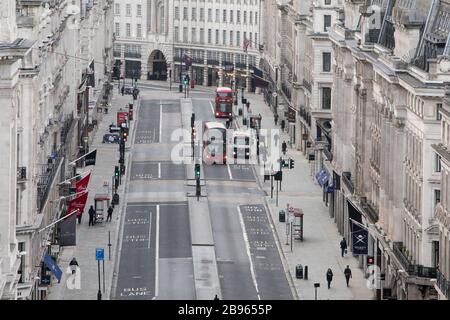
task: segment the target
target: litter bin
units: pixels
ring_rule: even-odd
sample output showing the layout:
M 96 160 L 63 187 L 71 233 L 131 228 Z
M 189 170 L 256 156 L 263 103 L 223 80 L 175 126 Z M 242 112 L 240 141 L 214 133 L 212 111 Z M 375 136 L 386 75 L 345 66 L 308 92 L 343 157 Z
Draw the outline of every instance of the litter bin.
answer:
M 183 85 L 181 84 L 179 84 L 179 91 L 180 93 L 183 92 Z
M 193 88 L 195 87 L 195 81 L 196 80 L 192 79 L 190 81 L 190 87 Z
M 304 279 L 307 280 L 308 280 L 308 266 L 305 266 L 304 269 Z
M 300 264 L 296 266 L 296 278 L 299 279 L 303 279 L 303 266 Z
M 286 221 L 286 217 L 285 212 L 284 210 L 280 210 L 279 213 L 279 222 L 284 222 Z

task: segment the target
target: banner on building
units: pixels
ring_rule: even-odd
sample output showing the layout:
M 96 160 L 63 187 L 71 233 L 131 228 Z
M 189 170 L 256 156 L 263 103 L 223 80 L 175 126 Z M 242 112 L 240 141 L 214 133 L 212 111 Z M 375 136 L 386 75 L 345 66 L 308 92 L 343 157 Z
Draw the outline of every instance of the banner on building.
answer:
M 352 253 L 355 255 L 367 255 L 368 253 L 368 233 L 367 229 L 363 228 L 355 223 L 351 222 L 352 238 Z
M 79 193 L 87 189 L 87 187 L 89 183 L 91 173 L 90 173 L 75 183 L 75 193 Z
M 71 200 L 68 204 L 67 212 L 70 213 L 74 211 L 77 211 L 77 217 L 83 213 L 85 205 L 87 201 L 88 196 L 88 192 L 87 191 L 82 194 Z
M 56 262 L 51 256 L 46 253 L 45 252 L 44 259 L 44 263 L 47 267 L 55 276 L 58 280 L 58 282 L 60 282 L 62 275 L 62 271 L 59 267 Z
M 85 166 L 94 165 L 96 164 L 96 155 L 97 151 L 96 149 L 85 155 Z
M 76 211 L 73 211 L 71 215 L 67 218 L 63 220 L 59 223 L 59 235 L 60 233 L 59 244 L 61 246 L 72 246 L 76 245 L 76 217 L 77 219 Z

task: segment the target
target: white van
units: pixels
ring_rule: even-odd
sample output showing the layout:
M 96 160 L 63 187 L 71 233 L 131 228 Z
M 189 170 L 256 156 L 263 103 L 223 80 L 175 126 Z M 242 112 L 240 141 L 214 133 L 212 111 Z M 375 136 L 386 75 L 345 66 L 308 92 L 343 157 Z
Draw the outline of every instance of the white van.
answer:
M 236 159 L 249 159 L 250 157 L 251 139 L 250 133 L 245 131 L 234 131 L 233 134 L 232 138 L 233 158 Z

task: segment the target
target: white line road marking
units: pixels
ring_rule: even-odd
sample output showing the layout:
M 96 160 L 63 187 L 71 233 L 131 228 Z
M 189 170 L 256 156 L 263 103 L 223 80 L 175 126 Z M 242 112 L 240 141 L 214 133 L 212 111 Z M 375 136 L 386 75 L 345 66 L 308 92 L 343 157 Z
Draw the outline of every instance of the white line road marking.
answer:
M 150 211 L 149 214 L 150 215 L 149 222 L 149 232 L 148 245 L 149 250 L 151 246 L 151 229 L 152 215 L 152 211 Z
M 258 300 L 262 300 L 259 294 L 258 287 L 255 274 L 253 265 L 251 257 L 249 243 L 247 234 L 245 228 L 245 226 L 242 215 L 239 205 L 238 204 L 237 209 L 242 230 L 244 239 L 246 245 L 246 249 L 250 264 L 250 269 L 253 281 L 258 298 Z
M 210 104 L 211 110 L 213 114 L 214 116 L 215 114 L 215 112 L 214 107 L 212 102 L 210 100 Z
M 158 285 L 159 267 L 158 269 L 159 263 L 159 221 L 160 209 L 160 205 L 157 205 L 156 208 L 156 236 L 155 264 L 155 297 L 159 296 L 158 295 Z
M 158 162 L 158 179 L 161 179 L 161 164 L 162 163 Z
M 162 102 L 160 99 L 160 111 L 159 132 L 159 143 L 163 142 L 162 141 Z
M 230 180 L 234 180 L 233 179 L 230 166 L 231 165 L 227 164 L 227 168 L 230 179 Z

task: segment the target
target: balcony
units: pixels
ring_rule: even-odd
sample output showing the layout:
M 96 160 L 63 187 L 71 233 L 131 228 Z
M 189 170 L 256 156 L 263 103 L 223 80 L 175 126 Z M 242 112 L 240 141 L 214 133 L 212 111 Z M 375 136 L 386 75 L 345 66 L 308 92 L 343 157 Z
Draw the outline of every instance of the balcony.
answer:
M 393 250 L 394 254 L 399 261 L 402 266 L 408 274 L 409 276 L 413 276 L 421 278 L 437 278 L 437 269 L 433 267 L 425 267 L 421 265 L 413 264 L 410 259 L 408 250 L 403 246 L 403 242 L 393 242 Z
M 450 281 L 446 279 L 444 275 L 442 274 L 440 270 L 437 270 L 437 282 L 436 282 L 439 289 L 445 296 L 448 299 L 450 299 Z
M 349 172 L 343 172 L 342 175 L 342 180 L 344 184 L 345 184 L 347 188 L 350 192 L 352 195 L 354 192 L 354 185 L 352 180 L 351 179 L 351 173 Z
M 369 217 L 372 222 L 372 223 L 376 223 L 379 219 L 379 214 L 377 209 L 373 207 L 374 206 L 370 203 L 366 201 L 368 200 L 364 197 L 362 197 L 361 200 L 361 206 L 366 215 Z
M 40 170 L 38 178 L 37 189 L 37 204 L 39 212 L 41 212 L 45 204 L 54 179 L 60 163 L 62 159 L 62 152 L 63 151 L 59 150 L 52 155 L 53 156 L 48 158 L 48 163 L 46 164 L 40 165 Z
M 290 102 L 291 100 L 291 91 L 289 87 L 284 83 L 282 83 L 281 87 L 282 91 L 288 99 Z
M 24 182 L 27 178 L 27 172 L 26 167 L 22 166 L 23 167 L 18 167 L 17 172 L 17 182 Z

